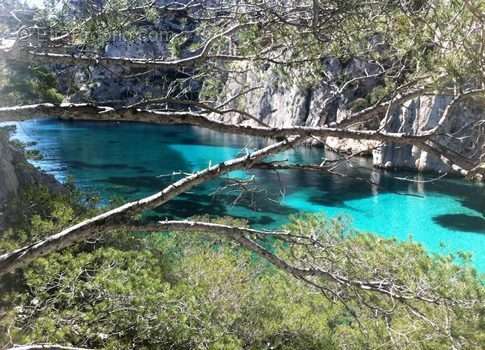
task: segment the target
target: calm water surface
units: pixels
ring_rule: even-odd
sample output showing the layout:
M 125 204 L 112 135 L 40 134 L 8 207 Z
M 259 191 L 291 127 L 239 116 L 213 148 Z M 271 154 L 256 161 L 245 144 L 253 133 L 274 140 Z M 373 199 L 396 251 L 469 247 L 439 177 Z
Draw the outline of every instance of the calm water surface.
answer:
M 485 187 L 467 183 L 457 179 L 445 179 L 429 183 L 413 183 L 397 180 L 384 172 L 366 169 L 367 160 L 360 160 L 345 168 L 346 177 L 299 171 L 287 171 L 276 173 L 270 171 L 234 172 L 224 179 L 200 186 L 189 193 L 182 195 L 156 211 L 156 215 L 168 218 L 183 218 L 194 215 L 207 214 L 216 216 L 229 215 L 246 218 L 254 227 L 273 228 L 286 223 L 289 215 L 301 212 L 323 213 L 328 216 L 347 215 L 357 229 L 404 240 L 410 237 L 424 245 L 431 252 L 443 253 L 465 251 L 472 253 L 474 262 L 479 270 L 485 271 Z M 179 177 L 172 172 L 190 172 L 233 157 L 262 145 L 264 141 L 246 137 L 222 134 L 190 127 L 60 121 L 56 120 L 26 121 L 18 124 L 16 138 L 29 142 L 37 142 L 31 148 L 41 151 L 43 159 L 33 163 L 63 182 L 72 177 L 82 191 L 97 193 L 106 201 L 115 197 L 127 200 L 137 199 L 157 191 Z M 300 162 L 322 161 L 322 150 L 302 148 L 277 156 L 277 158 Z M 239 199 L 239 187 L 234 185 L 234 178 L 250 178 L 254 174 L 256 182 L 248 185 L 248 192 Z M 376 185 L 354 177 L 372 178 Z M 398 176 L 413 176 L 402 173 Z

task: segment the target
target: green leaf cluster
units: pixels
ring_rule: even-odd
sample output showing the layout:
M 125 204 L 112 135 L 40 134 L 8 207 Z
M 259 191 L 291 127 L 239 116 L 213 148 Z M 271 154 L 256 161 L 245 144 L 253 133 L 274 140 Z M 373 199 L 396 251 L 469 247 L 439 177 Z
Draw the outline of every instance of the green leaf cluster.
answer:
M 0 303 L 4 314 L 0 322 L 0 343 L 57 343 L 94 348 L 120 349 L 372 349 L 380 346 L 402 349 L 441 349 L 450 347 L 452 339 L 459 339 L 467 349 L 478 349 L 483 340 L 485 311 L 483 306 L 443 309 L 434 305 L 415 304 L 416 310 L 437 325 L 445 318 L 450 324 L 453 337 L 443 334 L 425 321 L 411 317 L 403 308 L 381 295 L 363 292 L 360 298 L 345 298 L 345 304 L 288 275 L 227 239 L 213 234 L 181 232 L 142 234 L 117 231 L 36 260 L 15 274 L 2 277 Z M 345 219 L 328 219 L 312 215 L 294 218 L 286 229 L 293 234 L 310 235 L 333 243 L 332 253 L 338 266 L 351 277 L 368 278 L 378 269 L 411 286 L 417 281 L 430 281 L 442 296 L 483 300 L 484 290 L 476 273 L 468 267 L 455 265 L 451 257 L 435 257 L 427 255 L 423 248 L 411 241 L 402 243 L 352 231 Z M 25 208 L 18 211 L 21 217 L 2 239 L 4 250 L 42 236 L 40 232 L 52 232 L 83 215 L 78 199 L 52 195 L 45 191 L 32 190 L 27 196 Z M 300 254 L 309 253 L 296 246 L 267 242 L 274 252 L 293 263 L 307 259 Z M 376 314 L 362 305 L 362 301 L 395 310 L 386 316 Z M 214 221 L 239 226 L 245 223 L 234 219 L 222 218 Z M 312 262 L 323 264 L 319 259 Z
M 40 102 L 61 103 L 65 97 L 59 90 L 57 80 L 54 74 L 48 68 L 34 65 L 30 66 L 26 66 L 21 64 L 9 64 L 7 69 L 3 69 L 0 76 L 0 102 L 6 105 L 11 105 L 27 103 L 36 103 Z

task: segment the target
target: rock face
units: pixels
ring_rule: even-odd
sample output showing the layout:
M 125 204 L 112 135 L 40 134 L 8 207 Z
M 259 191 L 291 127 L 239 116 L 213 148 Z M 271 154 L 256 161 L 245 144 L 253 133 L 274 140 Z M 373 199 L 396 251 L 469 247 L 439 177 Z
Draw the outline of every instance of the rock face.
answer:
M 455 107 L 449 118 L 440 131 L 439 143 L 448 147 L 459 153 L 473 158 L 479 156 L 478 150 L 483 146 L 483 130 L 475 127 L 467 127 L 485 119 L 485 110 L 480 102 L 470 100 L 465 103 L 460 104 Z M 396 132 L 417 133 L 431 129 L 437 125 L 446 107 L 453 98 L 449 96 L 426 96 L 413 99 L 391 113 L 389 122 L 384 126 L 386 130 Z M 415 147 L 391 144 L 385 144 L 380 149 L 373 152 L 373 161 L 376 166 L 388 168 L 406 168 L 421 171 L 446 172 L 450 170 L 448 166 L 434 156 Z M 455 138 L 451 138 L 446 134 L 454 134 Z M 481 145 L 476 143 L 476 139 L 481 140 Z
M 377 78 L 369 78 L 352 88 L 347 90 L 344 94 L 336 96 L 325 81 L 309 86 L 288 85 L 283 78 L 273 68 L 260 69 L 262 70 L 251 69 L 243 76 L 239 75 L 235 78 L 229 75 L 221 96 L 234 96 L 252 86 L 259 86 L 259 88 L 249 93 L 243 98 L 238 100 L 232 107 L 245 110 L 267 124 L 278 127 L 296 125 L 317 126 L 326 124 L 344 119 L 350 112 L 354 104 L 365 98 L 378 82 Z M 371 75 L 377 72 L 378 66 L 356 59 L 349 60 L 345 64 L 336 59 L 330 58 L 323 62 L 328 78 L 337 80 L 341 76 L 360 76 L 367 73 Z M 243 122 L 244 118 L 236 113 L 224 115 L 223 120 L 233 122 Z
M 260 88 L 251 92 L 234 103 L 230 107 L 246 111 L 266 124 L 277 127 L 301 125 L 302 126 L 320 126 L 343 120 L 357 108 L 369 105 L 369 93 L 379 87 L 379 78 L 371 78 L 363 80 L 349 88 L 340 96 L 335 95 L 329 84 L 342 76 L 349 77 L 356 77 L 377 72 L 377 66 L 355 58 L 344 63 L 336 59 L 328 59 L 324 62 L 329 80 L 309 86 L 286 85 L 284 78 L 280 78 L 276 72 L 270 68 L 257 70 L 252 69 L 236 79 L 229 75 L 222 92 L 221 96 L 235 96 L 251 86 L 259 86 Z M 436 157 L 411 146 L 388 144 L 379 145 L 375 142 L 336 139 L 328 137 L 324 142 L 328 148 L 346 152 L 364 152 L 373 157 L 373 162 L 376 167 L 437 172 L 450 171 L 449 167 Z M 395 132 L 417 133 L 435 127 L 451 98 L 446 96 L 419 97 L 392 111 L 386 125 L 380 125 L 385 130 Z M 468 124 L 485 119 L 485 110 L 479 103 L 469 101 L 465 104 L 457 105 L 442 130 L 445 134 L 459 132 L 455 136 L 463 139 L 452 139 L 447 136 L 440 137 L 439 142 L 450 147 L 457 152 L 470 156 L 477 145 L 472 143 L 473 138 L 469 138 L 472 127 L 459 131 Z M 215 115 L 211 117 L 227 122 L 256 125 L 256 122 L 237 113 L 230 113 L 223 116 Z M 378 145 L 382 146 L 373 151 L 370 150 Z M 375 128 L 379 125 L 368 125 Z M 474 132 L 480 132 L 474 128 Z
M 246 73 L 235 76 L 229 74 L 220 93 L 221 99 L 238 95 L 249 87 L 259 87 L 225 107 L 246 111 L 269 126 L 280 127 L 297 125 L 308 126 L 321 126 L 346 119 L 353 111 L 374 103 L 370 93 L 378 90 L 381 77 L 371 77 L 380 71 L 380 67 L 374 63 L 356 58 L 343 62 L 334 58 L 326 58 L 323 63 L 327 80 L 306 85 L 287 84 L 286 79 L 270 66 L 256 67 L 234 67 Z M 130 105 L 139 102 L 145 98 L 155 98 L 164 95 L 165 90 L 178 73 L 153 71 L 146 72 L 126 71 L 119 67 L 110 65 L 109 69 L 104 67 L 91 67 L 81 70 L 74 68 L 70 74 L 62 73 L 59 78 L 64 81 L 64 90 L 69 97 L 69 102 L 91 102 Z M 188 29 L 194 29 L 197 24 L 185 18 L 183 13 L 168 13 L 151 22 L 140 23 L 139 31 L 143 34 L 135 38 L 113 37 L 104 48 L 103 56 L 111 57 L 160 58 L 170 56 L 166 35 L 176 34 Z M 311 143 L 324 144 L 330 149 L 352 153 L 358 152 L 372 156 L 375 167 L 409 169 L 421 171 L 445 172 L 450 170 L 448 166 L 435 157 L 412 146 L 385 144 L 367 141 L 345 140 L 329 138 Z M 417 98 L 392 111 L 386 125 L 380 125 L 385 130 L 395 132 L 417 133 L 432 128 L 437 124 L 451 97 L 440 96 Z M 485 108 L 476 102 L 457 106 L 442 131 L 446 133 L 457 132 L 467 124 L 485 119 Z M 443 136 L 438 141 L 462 154 L 472 155 L 475 148 L 470 137 L 471 127 L 456 134 L 460 139 Z M 211 117 L 231 123 L 255 124 L 257 123 L 235 112 Z M 335 93 L 334 87 L 343 77 L 347 80 L 365 75 L 371 76 L 347 87 L 343 93 Z M 201 86 L 200 82 L 189 79 L 183 89 L 188 92 L 186 97 L 197 98 Z M 194 37 L 182 45 L 179 55 L 183 57 L 189 54 L 190 44 L 198 39 Z M 77 16 L 83 12 L 84 1 L 71 0 L 72 8 L 78 10 Z M 104 0 L 94 0 L 100 7 Z M 167 1 L 159 0 L 155 4 L 162 5 Z M 379 125 L 368 125 L 377 129 Z M 124 79 L 132 75 L 134 79 Z
M 106 67 L 100 65 L 82 68 L 74 67 L 59 70 L 57 75 L 61 90 L 67 95 L 70 102 L 91 102 L 106 103 L 116 106 L 124 106 L 137 103 L 146 98 L 156 98 L 164 95 L 170 83 L 175 78 L 186 78 L 191 72 L 184 73 L 173 71 L 166 71 L 138 69 L 128 69 L 115 65 Z M 195 29 L 195 22 L 186 16 L 185 11 L 165 11 L 158 17 L 152 20 L 147 19 L 137 24 L 137 33 L 113 32 L 108 39 L 104 47 L 96 49 L 98 54 L 107 57 L 154 58 L 166 58 L 172 55 L 168 42 L 173 36 L 184 31 L 191 31 Z M 86 16 L 86 1 L 70 0 L 73 17 Z M 183 57 L 188 54 L 190 45 L 197 39 L 195 35 L 188 38 L 180 45 L 177 56 Z M 188 93 L 196 96 L 200 88 L 200 82 L 189 80 L 184 88 Z M 153 3 L 157 6 L 164 6 L 168 1 L 157 0 Z M 100 7 L 105 0 L 95 0 L 94 2 Z M 80 48 L 73 48 L 74 52 L 79 53 Z M 180 4 L 187 3 L 189 0 L 181 0 Z
M 8 201 L 14 198 L 18 195 L 20 190 L 32 186 L 44 185 L 56 190 L 60 190 L 63 186 L 57 182 L 54 177 L 43 173 L 27 162 L 23 151 L 13 145 L 9 140 L 9 134 L 8 130 L 4 128 L 0 128 L 0 230 L 4 221 L 3 210 Z

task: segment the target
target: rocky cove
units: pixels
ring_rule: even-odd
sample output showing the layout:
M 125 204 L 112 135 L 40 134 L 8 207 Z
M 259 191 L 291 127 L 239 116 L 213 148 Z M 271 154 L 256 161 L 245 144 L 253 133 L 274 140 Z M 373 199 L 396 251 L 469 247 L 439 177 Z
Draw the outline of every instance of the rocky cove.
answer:
M 216 90 L 217 96 L 240 96 L 226 105 L 227 110 L 244 111 L 253 119 L 236 112 L 210 115 L 212 119 L 232 124 L 278 127 L 303 126 L 311 127 L 330 126 L 346 120 L 352 113 L 367 107 L 373 103 L 368 97 L 383 84 L 379 71 L 380 67 L 371 61 L 353 57 L 345 61 L 334 58 L 322 59 L 325 79 L 298 84 L 289 82 L 276 65 L 265 64 L 251 65 L 235 63 L 232 68 L 237 74 L 228 72 L 218 84 Z M 87 102 L 108 103 L 114 106 L 136 105 L 147 96 L 155 98 L 163 96 L 173 80 L 186 76 L 185 95 L 196 99 L 203 88 L 205 82 L 190 78 L 191 72 L 163 71 L 154 70 L 140 73 L 117 65 L 84 67 L 57 65 L 51 67 L 59 82 L 60 91 L 66 96 L 64 102 L 80 103 Z M 447 173 L 456 175 L 460 173 L 434 156 L 414 146 L 382 142 L 345 139 L 328 137 L 324 138 L 313 138 L 306 145 L 315 148 L 309 151 L 313 158 L 319 159 L 333 153 L 353 154 L 368 166 L 389 170 L 384 177 L 400 176 L 402 171 L 411 171 L 406 177 L 415 178 L 415 173 L 431 174 L 429 180 Z M 418 134 L 434 128 L 440 121 L 441 116 L 453 97 L 444 96 L 419 96 L 411 99 L 399 106 L 392 106 L 379 124 L 371 120 L 365 126 L 391 132 Z M 20 150 L 7 143 L 8 136 L 4 131 L 0 136 L 1 171 L 0 182 L 0 201 L 4 202 L 17 194 L 19 188 L 42 184 L 57 187 L 54 177 L 39 172 L 26 161 Z M 467 128 L 465 126 L 485 120 L 483 101 L 468 99 L 453 108 L 451 115 L 443 126 L 439 142 L 460 154 L 470 155 L 474 147 L 474 140 L 483 136 L 467 134 L 471 131 L 483 133 L 481 128 Z M 115 37 L 101 50 L 104 57 L 132 57 L 136 59 L 150 59 L 169 55 L 170 49 L 166 41 L 147 38 L 127 41 L 125 37 Z M 173 33 L 194 29 L 195 23 L 181 20 L 179 14 L 173 13 L 153 23 L 141 24 L 145 31 Z M 471 209 L 478 210 L 479 216 L 455 218 L 459 221 L 455 224 L 452 217 L 443 214 L 439 220 L 450 229 L 478 234 L 482 233 L 483 208 L 474 204 Z M 119 193 L 119 189 L 92 186 L 92 179 L 76 173 L 78 184 L 85 184 L 90 190 L 101 191 L 106 198 Z M 62 182 L 69 175 L 58 169 L 53 169 L 48 157 L 46 161 L 33 162 Z M 305 204 L 297 204 L 295 208 L 301 211 L 326 211 L 335 204 L 312 208 L 305 200 Z M 337 88 L 343 77 L 352 83 L 339 93 Z M 181 56 L 190 56 L 190 39 L 182 49 Z M 98 160 L 103 164 L 112 164 L 112 154 Z M 64 164 L 65 160 L 59 153 L 50 160 Z M 411 190 L 426 193 L 418 178 L 416 188 Z M 305 75 L 305 69 L 295 69 L 293 75 Z M 473 191 L 474 186 L 468 183 L 463 189 Z M 38 124 L 28 124 L 29 133 L 37 133 L 31 127 Z M 367 224 L 359 227 L 365 230 L 375 229 Z M 399 235 L 402 239 L 407 228 L 402 227 Z M 34 148 L 43 153 L 46 149 L 42 145 Z M 29 136 L 21 131 L 22 138 L 32 141 Z M 235 135 L 236 144 L 242 147 L 243 143 Z M 326 187 L 326 179 L 322 177 L 320 186 Z M 281 217 L 272 226 L 285 222 Z M 147 183 L 158 182 L 149 176 Z M 80 162 L 79 167 L 84 170 L 87 165 Z M 381 172 L 377 171 L 373 176 L 382 177 Z M 34 135 L 35 142 L 44 142 Z M 213 160 L 210 153 L 205 160 Z M 160 187 L 147 187 L 154 191 Z M 146 189 L 139 193 L 150 194 Z M 220 205 L 225 208 L 228 202 L 224 202 Z M 168 171 L 176 171 L 181 169 L 164 169 Z M 253 223 L 263 222 L 253 218 Z M 60 129 L 67 125 L 60 122 Z M 133 76 L 126 80 L 126 74 Z M 108 126 L 101 125 L 102 131 Z M 57 143 L 54 136 L 51 142 Z M 326 194 L 333 192 L 325 189 Z M 455 134 L 452 139 L 448 134 Z
M 314 127 L 334 124 L 343 121 L 357 108 L 363 108 L 371 103 L 364 98 L 380 85 L 380 77 L 373 77 L 379 69 L 376 65 L 360 59 L 351 59 L 347 62 L 341 62 L 337 59 L 327 58 L 323 62 L 328 79 L 305 87 L 285 84 L 285 79 L 278 74 L 276 69 L 266 66 L 266 70 L 246 69 L 246 73 L 233 79 L 229 74 L 222 91 L 229 96 L 237 96 L 248 86 L 258 86 L 258 88 L 246 94 L 231 107 L 246 110 L 264 123 L 274 127 L 286 127 L 294 125 Z M 330 150 L 372 157 L 374 167 L 389 169 L 414 170 L 420 172 L 446 173 L 453 170 L 436 157 L 413 146 L 374 142 L 347 140 L 330 137 L 323 140 L 313 140 L 312 145 L 325 146 Z M 391 132 L 402 132 L 416 134 L 433 128 L 439 123 L 441 116 L 452 99 L 452 96 L 421 96 L 410 100 L 399 107 L 394 107 L 388 111 L 388 117 L 377 128 Z M 466 125 L 485 119 L 483 103 L 471 99 L 454 108 L 451 117 L 443 128 L 443 135 L 440 139 L 441 143 L 450 147 L 460 154 L 469 154 L 474 146 L 471 135 L 467 135 Z M 353 87 L 338 96 L 335 92 L 335 82 L 342 76 L 357 80 Z M 247 123 L 251 125 L 258 125 L 255 121 L 246 119 L 236 112 L 222 117 L 224 121 L 235 123 Z M 461 141 L 452 140 L 448 135 L 456 132 L 463 129 L 458 135 Z M 475 132 L 484 132 L 481 129 Z
M 0 349 L 212 349 L 252 350 L 431 349 L 481 350 L 484 343 L 485 259 L 485 1 L 225 0 L 12 0 L 0 2 Z
M 310 213 L 332 217 L 342 217 L 361 232 L 371 232 L 405 241 L 411 238 L 424 245 L 430 252 L 441 253 L 471 252 L 476 266 L 480 269 L 485 269 L 484 257 L 485 209 L 482 199 L 485 187 L 449 176 L 437 181 L 429 181 L 437 176 L 433 174 L 417 177 L 413 172 L 369 170 L 370 160 L 356 158 L 351 164 L 340 169 L 342 175 L 293 170 L 275 172 L 268 170 L 238 171 L 202 186 L 153 211 L 150 215 L 167 219 L 181 219 L 195 215 L 230 216 L 248 220 L 252 227 L 268 229 L 278 228 L 287 223 L 291 215 Z M 140 123 L 104 123 L 60 121 L 54 119 L 19 123 L 15 137 L 33 145 L 28 148 L 41 152 L 43 158 L 33 161 L 34 165 L 62 182 L 72 178 L 81 192 L 99 195 L 106 204 L 111 199 L 136 200 L 160 190 L 178 178 L 177 173 L 189 173 L 236 156 L 246 147 L 255 149 L 265 144 L 263 139 L 217 133 L 203 129 L 180 126 L 158 126 Z M 322 156 L 322 148 L 304 146 L 280 155 L 276 159 L 288 159 L 295 162 L 318 162 Z M 234 180 L 249 180 L 253 175 L 256 180 L 247 184 L 240 198 Z
M 244 64 L 234 64 L 233 68 L 238 74 L 229 73 L 218 83 L 217 96 L 241 96 L 226 105 L 226 109 L 243 110 L 254 118 L 237 113 L 212 114 L 211 119 L 246 125 L 265 125 L 273 127 L 307 126 L 312 127 L 331 126 L 343 121 L 355 112 L 371 105 L 369 95 L 381 88 L 382 80 L 378 72 L 379 66 L 369 61 L 358 58 L 353 58 L 343 62 L 335 58 L 322 59 L 326 79 L 301 85 L 288 82 L 276 66 L 266 65 L 248 66 Z M 59 75 L 69 102 L 108 102 L 115 105 L 131 105 L 140 103 L 145 95 L 156 98 L 164 95 L 172 79 L 181 79 L 181 72 L 148 72 L 140 77 L 133 71 L 134 77 L 128 80 L 118 78 L 127 72 L 114 66 L 109 68 L 97 67 L 64 71 Z M 332 151 L 371 157 L 375 167 L 398 170 L 414 170 L 418 172 L 451 173 L 460 174 L 459 170 L 448 165 L 435 156 L 414 146 L 372 141 L 351 140 L 329 137 L 324 139 L 313 139 L 309 144 L 319 147 L 325 147 Z M 417 96 L 398 106 L 392 106 L 386 113 L 386 118 L 378 124 L 372 120 L 365 125 L 389 132 L 416 134 L 430 130 L 437 126 L 443 113 L 452 100 L 452 96 Z M 454 106 L 445 124 L 440 126 L 441 132 L 437 139 L 442 146 L 448 147 L 459 155 L 467 155 L 477 160 L 481 153 L 476 150 L 476 140 L 482 143 L 485 133 L 482 127 L 469 127 L 485 119 L 483 101 L 479 99 L 468 98 Z M 116 40 L 109 43 L 104 50 L 104 55 L 111 57 L 153 58 L 167 55 L 168 49 L 165 43 L 147 40 L 130 42 Z M 184 86 L 186 96 L 196 97 L 204 87 L 204 81 L 188 79 Z M 180 27 L 176 15 L 155 26 L 157 30 Z M 356 81 L 339 93 L 335 87 L 342 78 Z M 291 72 L 296 76 L 306 74 L 304 69 Z M 183 51 L 186 56 L 191 51 Z

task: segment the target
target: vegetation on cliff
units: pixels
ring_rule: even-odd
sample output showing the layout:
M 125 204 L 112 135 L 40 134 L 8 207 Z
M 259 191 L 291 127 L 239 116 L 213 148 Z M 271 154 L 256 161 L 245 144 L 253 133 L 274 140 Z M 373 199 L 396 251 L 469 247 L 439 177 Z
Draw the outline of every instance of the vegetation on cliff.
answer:
M 81 120 L 188 124 L 222 132 L 261 136 L 275 142 L 257 150 L 245 150 L 237 157 L 189 174 L 176 174 L 179 180 L 142 199 L 118 205 L 108 210 L 69 193 L 53 195 L 40 188 L 24 192 L 22 198 L 8 207 L 19 216 L 1 236 L 0 274 L 2 291 L 1 339 L 4 344 L 58 343 L 50 348 L 72 345 L 83 348 L 262 349 L 359 349 L 363 348 L 428 349 L 479 349 L 484 341 L 484 290 L 482 281 L 468 265 L 467 254 L 460 255 L 461 264 L 455 265 L 451 257 L 430 257 L 414 242 L 399 243 L 353 232 L 342 218 L 331 220 L 307 216 L 296 219 L 280 231 L 255 230 L 232 218 L 187 218 L 182 221 L 145 222 L 139 217 L 201 184 L 236 170 L 254 169 L 319 171 L 333 173 L 350 159 L 344 155 L 314 165 L 272 161 L 271 157 L 309 140 L 325 143 L 329 137 L 370 142 L 372 152 L 387 144 L 418 149 L 469 178 L 484 177 L 485 141 L 481 109 L 463 125 L 457 124 L 453 111 L 467 101 L 482 101 L 485 91 L 485 22 L 483 1 L 389 1 L 277 0 L 160 2 L 112 0 L 83 2 L 63 1 L 41 10 L 27 9 L 13 2 L 0 3 L 7 16 L 2 17 L 0 55 L 9 67 L 1 102 L 21 105 L 0 106 L 0 122 L 52 116 Z M 337 119 L 304 126 L 292 124 L 268 125 L 261 115 L 254 115 L 239 98 L 261 88 L 255 83 L 234 95 L 224 94 L 223 87 L 228 74 L 245 74 L 236 63 L 275 72 L 286 81 L 305 88 L 317 81 L 328 87 L 329 97 L 321 100 L 322 112 L 337 100 L 346 101 L 350 93 L 363 90 L 362 97 Z M 425 128 L 390 128 L 395 110 L 407 126 L 411 121 L 407 103 L 432 96 L 446 101 Z M 169 23 L 170 38 L 154 41 L 160 50 L 147 55 L 145 43 L 129 42 L 113 49 L 113 34 L 135 34 L 145 24 L 155 24 L 160 36 Z M 82 103 L 60 103 L 59 80 L 71 76 L 52 76 L 58 67 L 73 72 L 72 81 L 84 92 Z M 103 91 L 113 81 L 127 83 L 135 78 L 146 82 L 139 94 L 123 90 L 117 99 L 94 100 L 88 92 Z M 334 57 L 342 61 L 357 59 L 366 64 L 363 70 L 333 75 L 325 60 Z M 218 118 L 235 112 L 241 118 L 236 122 L 226 122 Z M 156 84 L 156 96 L 145 87 Z M 365 88 L 369 80 L 377 81 L 370 90 Z M 197 83 L 205 83 L 200 94 Z

